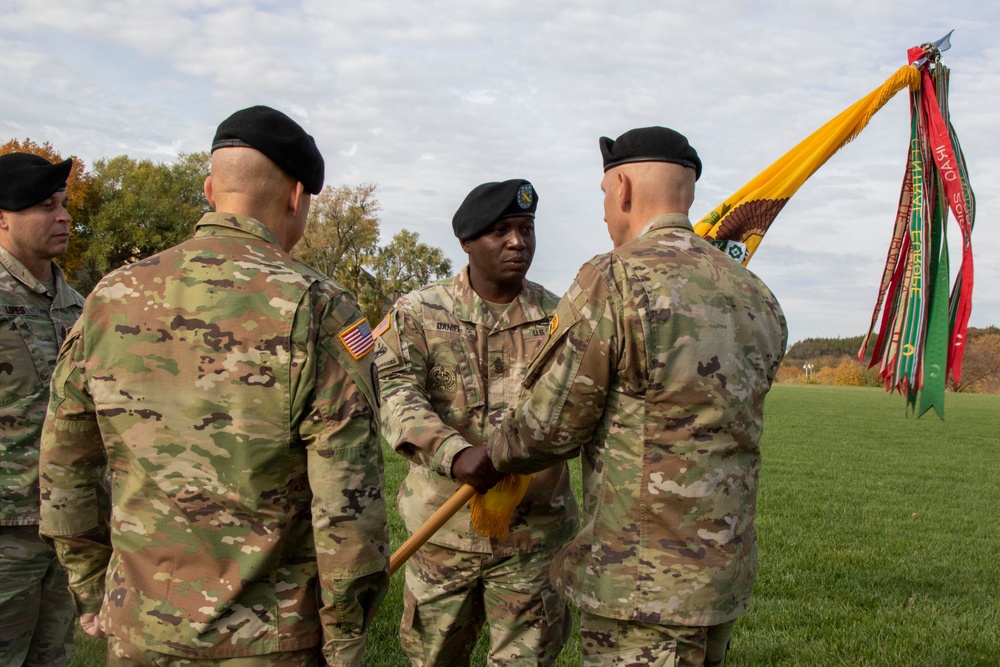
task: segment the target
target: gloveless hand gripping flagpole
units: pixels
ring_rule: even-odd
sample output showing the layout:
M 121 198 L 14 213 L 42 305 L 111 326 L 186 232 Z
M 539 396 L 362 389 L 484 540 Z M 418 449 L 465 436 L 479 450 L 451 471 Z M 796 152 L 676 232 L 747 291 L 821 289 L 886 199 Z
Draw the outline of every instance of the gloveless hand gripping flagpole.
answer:
M 909 49 L 909 64 L 900 68 L 879 87 L 829 121 L 721 203 L 694 226 L 696 231 L 736 260 L 747 264 L 777 215 L 797 189 L 836 152 L 857 136 L 888 100 L 905 87 L 910 90 L 912 119 L 910 160 L 903 185 L 895 229 L 869 333 L 859 353 L 859 359 L 879 367 L 884 387 L 906 394 L 908 406 L 914 407 L 920 393 L 919 417 L 932 407 L 943 417 L 943 392 L 947 373 L 959 382 L 972 294 L 972 263 L 971 232 L 974 220 L 974 199 L 957 136 L 949 120 L 947 101 L 948 70 L 940 62 L 940 53 L 950 48 L 950 33 L 936 42 Z M 948 208 L 954 213 L 962 234 L 962 265 L 950 299 L 946 297 L 949 282 L 945 228 Z
M 486 537 L 497 538 L 506 536 L 513 513 L 526 491 L 531 475 L 509 474 L 485 494 L 478 494 L 470 484 L 464 484 L 393 553 L 390 559 L 389 575 L 392 575 L 464 505 L 470 503 L 472 527 L 477 533 Z

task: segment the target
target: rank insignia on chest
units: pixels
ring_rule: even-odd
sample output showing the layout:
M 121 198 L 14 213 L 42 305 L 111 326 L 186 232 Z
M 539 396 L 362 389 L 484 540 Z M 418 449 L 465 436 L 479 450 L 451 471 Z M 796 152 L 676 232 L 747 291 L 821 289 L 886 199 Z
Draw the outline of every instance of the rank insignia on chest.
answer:
M 374 346 L 374 339 L 370 328 L 366 320 L 363 318 L 338 335 L 345 347 L 355 360 L 359 360 L 366 354 L 372 350 Z
M 491 364 L 492 374 L 499 376 L 504 374 L 507 370 L 507 366 L 503 360 L 498 357 L 493 360 Z
M 558 315 L 554 314 L 551 319 L 549 327 L 549 334 L 550 336 L 557 330 L 558 326 Z

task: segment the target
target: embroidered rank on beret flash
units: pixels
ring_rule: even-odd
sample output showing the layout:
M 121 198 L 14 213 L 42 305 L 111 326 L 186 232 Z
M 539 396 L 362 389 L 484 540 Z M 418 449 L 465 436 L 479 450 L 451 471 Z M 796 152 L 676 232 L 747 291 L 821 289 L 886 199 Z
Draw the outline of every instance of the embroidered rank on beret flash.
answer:
M 366 320 L 363 318 L 339 334 L 339 337 L 345 347 L 355 360 L 359 360 L 374 348 L 375 343 L 372 332 Z

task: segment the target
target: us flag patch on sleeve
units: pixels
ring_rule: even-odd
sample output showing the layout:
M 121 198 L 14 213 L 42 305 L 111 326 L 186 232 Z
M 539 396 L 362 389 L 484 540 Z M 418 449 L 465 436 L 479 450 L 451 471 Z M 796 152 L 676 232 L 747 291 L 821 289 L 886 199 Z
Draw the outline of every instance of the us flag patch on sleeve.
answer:
M 376 327 L 372 333 L 373 338 L 377 339 L 380 335 L 389 329 L 391 325 L 391 312 L 385 316 L 385 317 Z
M 339 334 L 340 339 L 346 348 L 355 360 L 359 360 L 374 348 L 374 338 L 366 319 L 363 318 Z

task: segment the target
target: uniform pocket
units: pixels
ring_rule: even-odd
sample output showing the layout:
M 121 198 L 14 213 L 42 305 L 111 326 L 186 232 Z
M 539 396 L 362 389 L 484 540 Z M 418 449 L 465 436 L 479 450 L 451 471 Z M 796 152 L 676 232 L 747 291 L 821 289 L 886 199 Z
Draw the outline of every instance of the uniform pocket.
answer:
M 10 403 L 37 393 L 48 383 L 50 375 L 49 367 L 41 351 L 33 343 L 34 337 L 26 318 L 16 316 L 0 319 L 0 406 Z
M 463 337 L 456 336 L 449 339 L 435 342 L 429 351 L 426 383 L 426 387 L 434 411 L 443 417 L 447 415 L 460 416 L 467 414 L 470 410 L 482 407 L 486 401 L 479 371 L 479 359 L 470 348 Z
M 636 649 L 632 649 L 616 653 L 612 652 L 593 655 L 583 656 L 582 667 L 675 667 L 677 658 L 677 646 L 675 641 L 667 641 Z
M 414 628 L 417 621 L 418 612 L 417 607 L 417 602 L 414 595 L 410 592 L 409 588 L 404 585 L 403 596 L 404 600 L 403 613 L 401 619 L 401 628 L 405 631 L 419 631 L 419 627 Z

